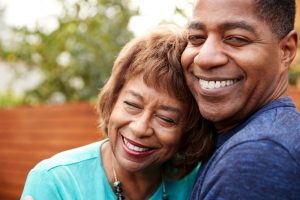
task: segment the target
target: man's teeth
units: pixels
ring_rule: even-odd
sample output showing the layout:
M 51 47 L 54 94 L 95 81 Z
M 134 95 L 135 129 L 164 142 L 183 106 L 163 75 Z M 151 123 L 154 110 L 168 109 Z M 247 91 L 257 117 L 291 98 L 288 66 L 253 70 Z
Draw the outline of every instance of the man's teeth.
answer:
M 144 148 L 136 146 L 130 143 L 124 138 L 124 143 L 128 148 L 129 149 L 133 151 L 140 152 L 144 152 L 150 150 L 150 148 Z
M 233 85 L 234 83 L 238 81 L 237 79 L 233 80 L 216 81 L 208 81 L 201 79 L 200 80 L 200 84 L 202 88 L 209 89 L 214 89 L 221 88 Z

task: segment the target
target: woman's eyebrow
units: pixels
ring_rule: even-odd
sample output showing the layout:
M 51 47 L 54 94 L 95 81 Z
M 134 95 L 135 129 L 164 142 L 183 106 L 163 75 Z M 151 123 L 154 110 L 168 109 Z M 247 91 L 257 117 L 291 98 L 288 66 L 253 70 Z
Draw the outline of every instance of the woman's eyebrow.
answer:
M 181 110 L 175 107 L 167 105 L 160 105 L 159 108 L 160 109 L 162 110 L 174 112 L 180 115 L 181 114 L 182 114 Z
M 127 93 L 134 96 L 135 97 L 136 97 L 141 100 L 143 100 L 143 96 L 136 92 L 137 91 L 131 90 L 130 89 L 125 92 Z

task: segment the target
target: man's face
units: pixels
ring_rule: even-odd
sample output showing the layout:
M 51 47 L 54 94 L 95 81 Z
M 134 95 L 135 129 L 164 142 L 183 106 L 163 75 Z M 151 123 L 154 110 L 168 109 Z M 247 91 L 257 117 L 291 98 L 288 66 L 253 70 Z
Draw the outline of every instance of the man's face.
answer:
M 269 26 L 255 15 L 254 11 L 253 0 L 247 0 L 239 1 L 233 0 L 197 0 L 193 14 L 193 19 L 189 27 L 188 36 L 189 41 L 181 59 L 188 85 L 197 101 L 200 111 L 205 118 L 213 121 L 219 132 L 226 130 L 237 124 L 244 118 L 265 104 L 281 96 L 286 83 L 283 79 L 286 69 L 282 66 L 281 57 L 282 52 L 280 48 L 279 43 Z

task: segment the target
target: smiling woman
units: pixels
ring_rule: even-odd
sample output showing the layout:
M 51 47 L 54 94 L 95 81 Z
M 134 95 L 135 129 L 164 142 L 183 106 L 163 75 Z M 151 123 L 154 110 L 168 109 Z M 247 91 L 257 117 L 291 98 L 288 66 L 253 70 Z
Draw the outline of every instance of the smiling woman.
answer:
M 62 153 L 40 163 L 29 174 L 23 193 L 23 198 L 27 195 L 31 195 L 35 199 L 161 199 L 185 199 L 189 197 L 198 169 L 199 161 L 207 156 L 211 150 L 213 138 L 213 130 L 208 122 L 201 117 L 195 101 L 187 87 L 181 67 L 180 60 L 181 54 L 186 45 L 186 38 L 184 32 L 173 27 L 162 27 L 143 36 L 133 39 L 123 48 L 116 60 L 109 80 L 99 94 L 98 108 L 100 116 L 100 125 L 104 132 L 108 135 L 108 139 Z
M 108 130 L 111 147 L 118 162 L 122 167 L 129 171 L 138 171 L 142 169 L 152 171 L 162 165 L 165 161 L 170 159 L 178 149 L 185 128 L 184 115 L 187 110 L 184 104 L 166 93 L 159 92 L 147 86 L 143 80 L 141 75 L 136 78 L 129 80 L 123 88 L 113 109 L 108 124 Z

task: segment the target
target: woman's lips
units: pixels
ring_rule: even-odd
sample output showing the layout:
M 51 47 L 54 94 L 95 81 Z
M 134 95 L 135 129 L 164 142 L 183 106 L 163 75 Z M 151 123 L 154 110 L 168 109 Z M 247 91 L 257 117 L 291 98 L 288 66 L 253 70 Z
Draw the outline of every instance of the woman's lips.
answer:
M 126 152 L 129 154 L 136 156 L 145 156 L 153 153 L 154 152 L 154 148 L 147 147 L 143 145 L 137 143 L 122 136 L 123 146 Z

